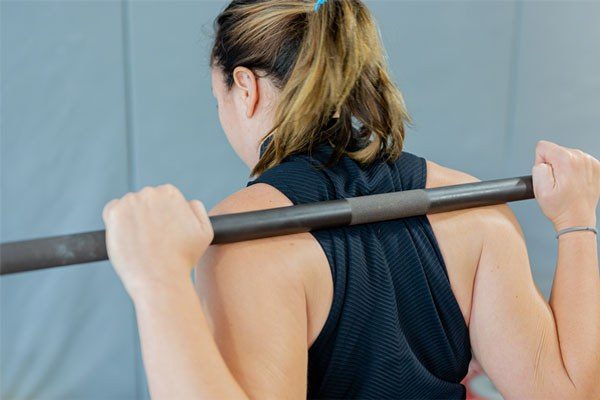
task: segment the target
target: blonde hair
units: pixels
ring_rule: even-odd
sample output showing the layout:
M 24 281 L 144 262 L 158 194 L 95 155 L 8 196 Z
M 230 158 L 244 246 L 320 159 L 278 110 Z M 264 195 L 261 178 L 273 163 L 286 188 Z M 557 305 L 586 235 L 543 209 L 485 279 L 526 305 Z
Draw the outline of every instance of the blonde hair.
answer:
M 315 1 L 293 0 L 233 0 L 215 20 L 216 37 L 211 55 L 211 66 L 221 67 L 229 90 L 233 84 L 233 70 L 238 66 L 244 66 L 255 71 L 264 71 L 280 90 L 273 129 L 265 135 L 271 139 L 253 171 L 253 176 L 277 165 L 290 155 L 310 151 L 318 144 L 329 142 L 334 148 L 335 161 L 345 154 L 362 164 L 368 164 L 381 157 L 388 162 L 398 158 L 402 151 L 406 124 L 409 120 L 401 93 L 391 80 L 377 27 L 367 7 L 359 0 L 329 0 L 315 10 Z M 353 139 L 362 143 L 362 147 L 353 151 L 347 148 Z

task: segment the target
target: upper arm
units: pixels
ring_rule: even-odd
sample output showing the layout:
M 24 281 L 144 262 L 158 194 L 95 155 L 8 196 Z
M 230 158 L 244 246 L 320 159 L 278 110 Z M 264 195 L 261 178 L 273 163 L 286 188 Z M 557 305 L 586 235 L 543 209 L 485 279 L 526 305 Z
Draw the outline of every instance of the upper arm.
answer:
M 531 273 L 524 237 L 516 219 L 508 206 L 502 205 L 482 209 L 482 224 L 485 237 L 474 285 L 470 327 L 471 342 L 474 354 L 501 393 L 507 398 L 568 398 L 572 385 L 563 365 L 555 322 L 551 309 L 535 285 Z
M 218 348 L 231 372 L 250 398 L 305 398 L 307 377 L 307 305 L 301 270 L 297 265 L 296 257 L 291 256 L 301 245 L 302 237 L 291 236 L 216 246 L 212 246 L 201 261 L 196 271 L 196 287 Z M 265 203 L 255 189 L 228 200 L 217 208 L 216 213 L 238 212 L 264 207 Z M 275 197 L 275 203 L 266 206 L 284 206 L 285 200 Z

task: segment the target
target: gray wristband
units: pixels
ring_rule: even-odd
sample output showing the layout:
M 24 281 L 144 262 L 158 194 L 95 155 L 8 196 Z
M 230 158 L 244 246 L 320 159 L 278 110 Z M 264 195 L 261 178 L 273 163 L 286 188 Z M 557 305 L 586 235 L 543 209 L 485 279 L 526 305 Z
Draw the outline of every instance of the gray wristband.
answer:
M 559 231 L 556 235 L 557 240 L 561 235 L 562 235 L 567 233 L 579 231 L 590 231 L 597 235 L 597 231 L 596 228 L 592 227 L 581 226 L 577 226 L 575 227 L 567 228 Z

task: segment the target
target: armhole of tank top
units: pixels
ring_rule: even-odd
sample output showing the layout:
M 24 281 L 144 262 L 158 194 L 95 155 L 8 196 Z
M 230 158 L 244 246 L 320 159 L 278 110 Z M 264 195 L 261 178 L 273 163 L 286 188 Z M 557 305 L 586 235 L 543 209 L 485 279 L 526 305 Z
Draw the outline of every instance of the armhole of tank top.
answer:
M 438 258 L 442 266 L 442 270 L 449 282 L 449 278 L 447 268 L 436 237 L 428 217 L 425 215 L 423 218 L 423 225 L 427 232 L 429 239 L 432 243 L 432 247 L 433 247 Z M 422 166 L 421 171 L 421 177 L 420 188 L 425 189 L 426 187 L 428 170 L 427 169 L 427 162 L 425 158 L 419 156 L 419 160 Z
M 309 232 L 320 247 L 327 259 L 332 279 L 333 292 L 332 297 L 332 303 L 328 315 L 322 328 L 315 340 L 308 350 L 311 352 L 318 351 L 327 341 L 335 325 L 338 318 L 342 302 L 343 291 L 339 285 L 341 284 L 335 264 L 335 258 L 334 251 L 328 251 L 318 237 L 326 233 L 330 238 L 330 240 L 333 244 L 333 239 L 329 231 L 321 231 L 319 232 Z M 293 190 L 286 184 L 280 180 L 273 182 L 266 180 L 261 180 L 260 177 L 249 183 L 248 186 L 260 183 L 271 186 L 279 191 L 291 201 L 293 205 L 297 205 L 301 203 Z M 340 277 L 344 280 L 344 276 Z
M 428 234 L 429 239 L 442 266 L 442 269 L 447 281 L 448 287 L 452 295 L 451 297 L 455 312 L 460 318 L 458 319 L 462 322 L 461 326 L 462 330 L 466 332 L 465 335 L 468 339 L 469 333 L 469 328 L 464 318 L 457 299 L 452 290 L 450 280 L 445 261 L 441 252 L 440 246 L 434 233 L 433 228 L 426 214 L 423 218 L 423 224 Z M 422 188 L 426 189 L 427 173 L 428 173 L 427 166 L 427 161 L 425 158 L 421 158 L 422 166 L 422 173 L 423 179 Z M 469 362 L 466 363 L 466 368 L 468 368 Z M 471 350 L 469 350 L 469 354 L 471 354 Z M 470 347 L 470 344 L 466 345 Z

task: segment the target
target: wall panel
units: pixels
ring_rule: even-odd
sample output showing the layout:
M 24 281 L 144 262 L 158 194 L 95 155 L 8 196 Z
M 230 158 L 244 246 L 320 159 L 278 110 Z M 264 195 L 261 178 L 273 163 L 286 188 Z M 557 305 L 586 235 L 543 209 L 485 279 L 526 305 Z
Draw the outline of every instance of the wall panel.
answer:
M 127 175 L 123 69 L 121 38 L 121 5 L 116 2 L 23 2 L 1 1 L 1 41 L 2 108 L 1 129 L 1 209 L 0 240 L 7 241 L 103 228 L 100 212 L 107 201 L 128 191 Z M 1 301 L 1 340 L 0 397 L 10 399 L 37 398 L 49 399 L 82 398 L 135 398 L 135 330 L 131 305 L 119 281 L 107 262 L 4 277 L 0 279 Z
M 470 1 L 369 1 L 369 5 L 379 24 L 393 74 L 404 95 L 407 106 L 415 124 L 408 132 L 406 149 L 446 166 L 462 170 L 481 178 L 493 178 L 502 176 L 502 166 L 511 80 L 511 69 L 514 40 L 515 6 L 513 1 L 484 2 Z
M 210 74 L 208 66 L 212 33 L 212 22 L 226 3 L 222 1 L 173 2 L 163 1 L 159 2 L 130 2 L 130 26 L 134 147 L 136 188 L 170 182 L 180 188 L 188 198 L 198 198 L 210 207 L 247 183 L 249 171 L 238 158 L 230 147 L 220 126 L 216 106 L 216 100 L 212 97 Z
M 103 228 L 101 209 L 108 200 L 145 186 L 172 182 L 188 197 L 203 200 L 209 208 L 244 185 L 249 172 L 229 146 L 219 123 L 208 66 L 213 20 L 227 1 L 5 1 L 1 1 L 0 240 L 5 241 Z M 485 179 L 530 173 L 535 143 L 542 137 L 600 156 L 600 134 L 597 127 L 600 105 L 600 24 L 600 2 L 431 1 L 398 1 L 366 0 L 378 22 L 393 75 L 402 90 L 414 122 L 407 135 L 406 150 Z M 148 398 L 131 304 L 108 262 L 0 278 L 1 398 Z M 535 279 L 547 295 L 554 270 L 556 244 L 550 227 L 534 201 L 513 205 L 526 232 Z
M 529 173 L 533 164 L 536 144 L 540 139 L 547 139 L 569 147 L 581 148 L 599 158 L 600 154 L 600 129 L 598 125 L 600 114 L 600 2 L 567 1 L 561 2 L 523 2 L 521 13 L 521 23 L 518 47 L 515 93 L 508 134 L 509 149 L 506 160 L 508 174 L 517 175 Z M 535 202 L 527 202 L 513 206 L 526 233 L 534 277 L 544 293 L 549 294 L 555 268 L 556 256 L 556 242 L 551 224 L 544 216 Z

